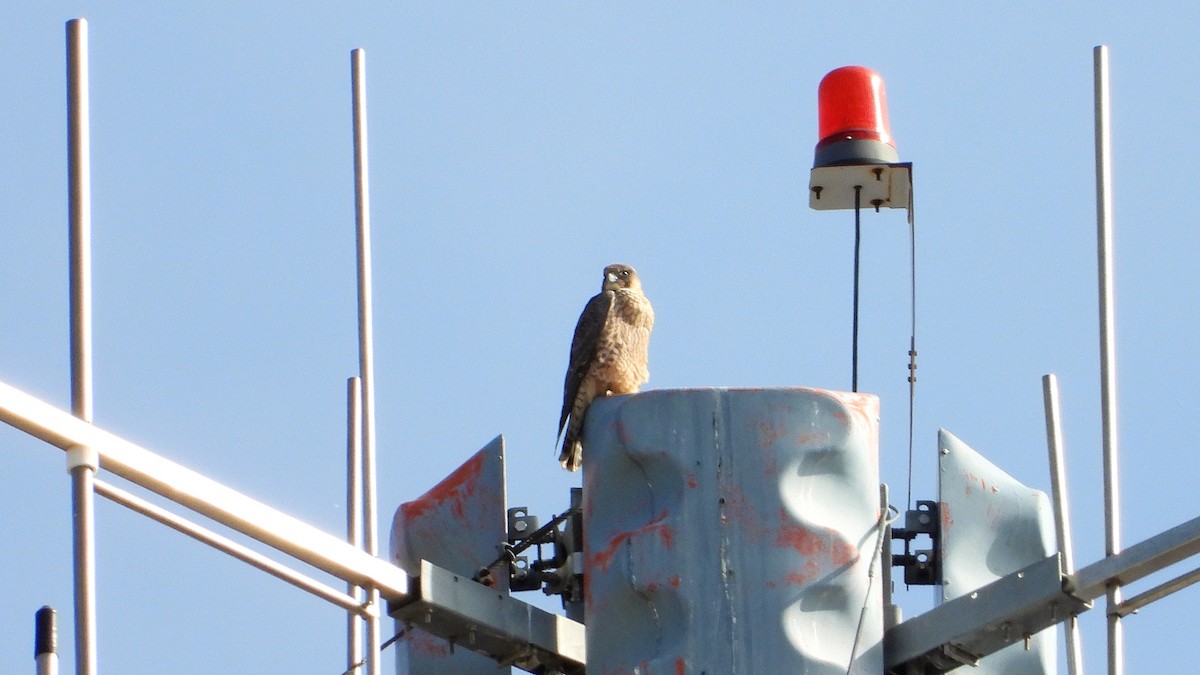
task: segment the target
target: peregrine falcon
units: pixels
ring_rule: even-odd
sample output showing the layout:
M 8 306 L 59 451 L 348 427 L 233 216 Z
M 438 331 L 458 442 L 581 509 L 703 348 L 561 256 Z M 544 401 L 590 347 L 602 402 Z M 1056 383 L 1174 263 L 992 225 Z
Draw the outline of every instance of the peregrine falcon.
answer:
M 559 460 L 564 469 L 574 472 L 580 468 L 582 461 L 582 447 L 580 441 L 586 409 L 595 397 L 636 393 L 648 379 L 648 344 L 654 321 L 653 309 L 643 292 L 641 282 L 633 267 L 623 264 L 613 264 L 604 268 L 601 292 L 590 299 L 578 320 L 570 350 L 569 364 L 565 379 L 563 404 L 558 433 L 564 438 Z

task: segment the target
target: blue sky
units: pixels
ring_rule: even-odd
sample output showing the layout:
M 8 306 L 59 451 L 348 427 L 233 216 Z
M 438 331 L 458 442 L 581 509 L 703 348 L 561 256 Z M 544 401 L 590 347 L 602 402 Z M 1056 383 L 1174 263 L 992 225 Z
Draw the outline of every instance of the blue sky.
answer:
M 852 216 L 807 209 L 807 181 L 817 134 L 815 87 L 825 72 L 847 63 L 872 66 L 885 76 L 899 155 L 916 166 L 919 352 L 914 498 L 936 499 L 936 430 L 944 426 L 1028 485 L 1049 489 L 1039 378 L 1052 371 L 1061 379 L 1077 558 L 1082 565 L 1103 556 L 1092 120 L 1092 46 L 1112 48 L 1117 305 L 1124 539 L 1128 545 L 1197 515 L 1189 411 L 1199 408 L 1195 258 L 1200 241 L 1188 210 L 1200 142 L 1196 5 L 907 3 L 812 7 L 796 3 L 298 3 L 290 5 L 41 2 L 0 8 L 0 380 L 68 408 L 64 22 L 84 15 L 91 31 L 96 423 L 332 533 L 343 529 L 344 385 L 357 368 L 348 52 L 366 48 L 370 126 L 381 523 L 500 432 L 509 442 L 509 502 L 545 516 L 562 510 L 578 477 L 559 470 L 552 449 L 571 329 L 607 262 L 635 264 L 658 313 L 648 387 L 749 386 L 849 387 Z M 340 611 L 110 503 L 98 501 L 100 664 L 108 672 L 341 672 L 344 654 Z M 69 486 L 61 453 L 6 427 L 0 433 L 0 672 L 31 670 L 33 612 L 44 603 L 61 609 L 63 644 L 71 634 Z M 908 249 L 905 219 L 898 211 L 864 217 L 860 389 L 882 397 L 881 475 L 902 496 L 907 472 Z M 1200 657 L 1186 619 L 1197 605 L 1193 588 L 1126 620 L 1129 672 L 1183 672 Z M 1088 669 L 1103 667 L 1103 610 L 1083 616 Z M 917 588 L 901 597 L 909 617 L 929 607 L 932 591 Z

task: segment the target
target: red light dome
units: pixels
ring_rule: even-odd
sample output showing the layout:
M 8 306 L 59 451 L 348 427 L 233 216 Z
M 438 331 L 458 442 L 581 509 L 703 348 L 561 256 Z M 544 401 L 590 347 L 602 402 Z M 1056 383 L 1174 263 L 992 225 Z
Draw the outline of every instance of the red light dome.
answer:
M 875 70 L 860 66 L 845 66 L 829 72 L 822 80 L 818 88 L 819 140 L 816 149 L 814 166 L 893 163 L 899 160 L 889 126 L 884 80 Z

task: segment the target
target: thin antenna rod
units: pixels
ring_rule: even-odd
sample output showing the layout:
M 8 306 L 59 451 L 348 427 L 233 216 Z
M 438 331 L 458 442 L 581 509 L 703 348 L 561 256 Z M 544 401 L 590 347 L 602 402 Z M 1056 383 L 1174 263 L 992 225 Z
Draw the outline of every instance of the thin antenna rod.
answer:
M 1121 552 L 1120 533 L 1119 467 L 1117 424 L 1114 291 L 1113 293 L 1111 134 L 1108 48 L 1102 44 L 1094 48 L 1095 157 L 1096 163 L 1096 198 L 1098 241 L 1102 426 L 1106 556 L 1113 556 Z M 1121 602 L 1121 589 L 1115 581 L 1107 589 L 1108 626 L 1108 671 L 1110 675 L 1121 675 L 1124 671 L 1124 647 L 1120 615 L 1116 611 Z
M 853 298 L 852 319 L 852 392 L 858 392 L 858 361 L 859 309 L 859 294 L 861 235 L 861 222 L 860 213 L 862 185 L 854 185 L 855 195 L 854 208 L 855 222 Z
M 57 675 L 58 671 L 57 640 L 57 616 L 55 610 L 48 606 L 44 606 L 35 613 L 35 655 L 37 675 Z
M 1074 575 L 1073 545 L 1070 529 L 1068 487 L 1062 434 L 1058 383 L 1055 375 L 1049 374 L 1043 376 L 1043 392 L 1055 525 L 1058 547 L 1060 553 L 1063 575 Z M 1068 668 L 1069 675 L 1080 675 L 1082 671 L 1082 648 L 1077 616 L 1070 616 L 1065 623 Z
M 91 219 L 88 44 L 87 21 L 81 18 L 67 22 L 69 237 L 71 388 L 72 414 L 86 422 L 93 422 L 92 388 L 91 311 Z M 97 453 L 86 448 L 71 448 L 67 456 L 72 485 L 75 635 L 76 672 L 82 675 L 94 675 L 97 671 L 96 652 L 94 514 L 93 479 L 99 465 Z
M 362 439 L 362 415 L 361 410 L 362 388 L 360 377 L 351 377 L 347 383 L 347 539 L 352 546 L 361 549 L 363 544 L 362 527 L 363 506 L 362 483 L 363 468 Z M 362 630 L 359 613 L 349 612 L 347 619 L 347 673 L 356 673 L 363 663 Z M 347 593 L 361 604 L 363 595 L 361 589 L 353 583 L 347 585 Z
M 372 556 L 378 556 L 375 435 L 370 238 L 366 106 L 365 51 L 356 48 L 352 53 L 352 81 L 356 227 L 357 241 L 359 356 L 362 393 L 362 421 L 364 540 L 366 552 Z M 367 618 L 368 638 L 368 671 L 374 675 L 381 673 L 380 653 L 381 637 L 378 616 Z M 369 589 L 369 602 L 378 608 L 380 600 L 378 589 Z

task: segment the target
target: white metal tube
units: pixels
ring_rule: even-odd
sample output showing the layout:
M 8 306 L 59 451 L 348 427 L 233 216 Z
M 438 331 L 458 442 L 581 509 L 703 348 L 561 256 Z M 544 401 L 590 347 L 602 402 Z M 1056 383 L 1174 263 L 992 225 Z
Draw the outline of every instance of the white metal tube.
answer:
M 88 33 L 86 19 L 78 18 L 66 23 L 68 102 L 69 249 L 71 400 L 73 414 L 85 422 L 91 422 L 93 414 L 92 391 L 91 310 L 90 128 L 89 111 Z M 93 478 L 96 467 L 85 461 L 71 465 L 73 532 L 75 638 L 76 672 L 82 675 L 93 675 L 97 672 L 96 653 L 94 516 Z
M 347 540 L 355 548 L 362 548 L 362 518 L 363 514 L 362 483 L 363 462 L 361 438 L 361 380 L 357 377 L 350 377 L 347 384 Z M 351 612 L 347 617 L 347 673 L 358 673 L 363 661 L 362 626 L 359 614 Z M 346 590 L 358 603 L 362 602 L 362 590 L 351 582 Z
M 378 555 L 375 436 L 371 262 L 365 64 L 365 52 L 360 48 L 351 52 L 353 130 L 358 287 L 359 360 L 362 392 L 362 423 L 364 542 L 366 552 L 372 556 Z M 381 640 L 379 620 L 375 618 L 367 620 L 368 640 L 368 672 L 377 675 L 381 673 L 380 654 Z M 368 590 L 369 601 L 377 606 L 380 599 L 377 591 Z
M 410 599 L 409 577 L 405 570 L 353 547 L 344 541 L 344 537 L 331 535 L 126 440 L 77 418 L 7 384 L 0 382 L 0 420 L 61 449 L 83 446 L 96 452 L 105 471 L 121 477 L 343 580 L 365 587 L 379 588 L 388 600 L 401 601 Z
M 1062 434 L 1058 383 L 1055 374 L 1043 375 L 1043 390 L 1046 427 L 1056 534 L 1064 574 L 1074 574 L 1073 546 L 1070 528 L 1068 487 Z M 1080 675 L 1082 671 L 1082 648 L 1077 616 L 1070 616 L 1064 626 L 1066 638 L 1068 669 L 1069 675 Z
M 1117 402 L 1114 293 L 1113 288 L 1111 134 L 1108 48 L 1102 44 L 1094 48 L 1094 79 L 1096 198 L 1099 282 L 1101 387 L 1106 555 L 1113 556 L 1121 551 L 1119 480 L 1119 449 L 1117 429 Z M 1124 648 L 1120 617 L 1116 610 L 1121 602 L 1121 588 L 1115 583 L 1108 588 L 1107 599 L 1108 673 L 1118 675 L 1124 672 Z
M 1200 568 L 1194 570 L 1148 590 L 1124 601 L 1119 609 L 1120 614 L 1124 616 L 1138 611 L 1140 608 L 1199 582 L 1200 582 Z
M 96 493 L 132 510 L 215 548 L 316 596 L 352 612 L 361 613 L 364 609 L 356 599 L 308 576 L 287 567 L 259 553 L 195 523 L 189 521 L 130 493 L 100 480 L 95 480 L 94 485 Z
M 91 312 L 91 250 L 90 127 L 89 101 L 88 32 L 86 19 L 79 18 L 67 22 L 68 76 L 68 129 L 70 304 L 72 413 L 89 422 L 93 417 L 92 391 Z

